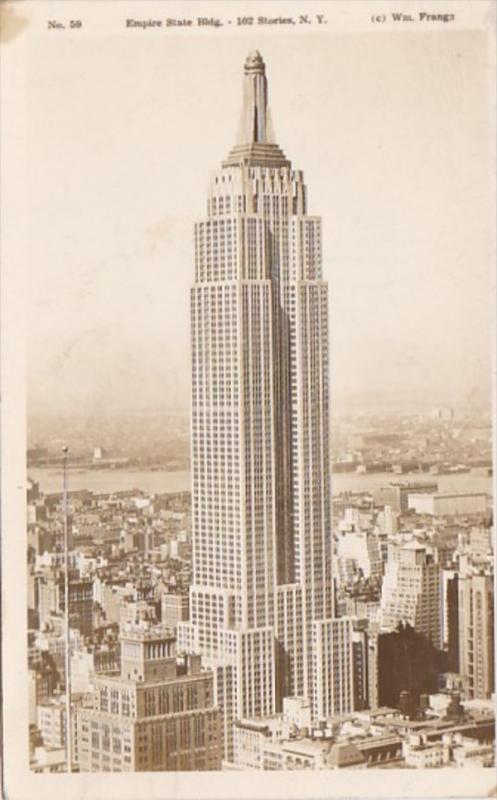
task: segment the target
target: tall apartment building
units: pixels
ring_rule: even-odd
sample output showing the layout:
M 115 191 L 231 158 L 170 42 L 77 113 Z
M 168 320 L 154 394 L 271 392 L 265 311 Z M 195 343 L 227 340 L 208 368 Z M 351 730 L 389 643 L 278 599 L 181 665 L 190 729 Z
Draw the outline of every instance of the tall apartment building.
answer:
M 350 568 L 354 577 L 359 569 L 364 578 L 381 579 L 383 566 L 381 556 L 379 536 L 373 531 L 365 530 L 364 531 L 356 530 L 351 531 L 341 530 L 337 536 L 336 551 L 337 559 L 345 565 L 351 564 Z
M 370 639 L 369 624 L 364 620 L 356 620 L 352 621 L 352 637 L 353 679 L 353 710 L 362 710 L 369 707 L 369 645 Z
M 378 671 L 379 649 L 379 642 L 380 634 L 378 625 L 372 624 L 369 628 L 368 633 L 366 666 L 367 670 L 367 689 L 368 707 L 372 709 L 378 708 L 379 704 L 379 675 Z
M 321 272 L 321 220 L 308 213 L 308 196 L 302 171 L 295 170 L 274 140 L 269 110 L 265 64 L 256 50 L 245 61 L 242 114 L 238 142 L 211 180 L 205 218 L 195 225 L 196 271 L 191 296 L 192 354 L 192 483 L 193 583 L 190 596 L 190 621 L 178 624 L 178 647 L 201 654 L 216 673 L 216 698 L 224 710 L 229 758 L 233 719 L 270 715 L 281 708 L 284 695 L 313 696 L 312 624 L 332 617 L 328 355 L 328 291 Z
M 93 707 L 77 707 L 75 727 L 75 750 L 77 762 L 82 771 L 157 771 L 216 770 L 221 768 L 222 748 L 222 725 L 219 709 L 213 705 L 213 672 L 201 669 L 200 656 L 186 656 L 176 659 L 173 634 L 161 626 L 144 626 L 130 626 L 121 632 L 121 669 L 119 673 L 95 676 Z
M 494 659 L 494 595 L 493 576 L 489 574 L 466 574 L 459 576 L 458 586 L 459 590 L 458 606 L 459 622 L 459 670 L 463 678 L 465 694 L 469 698 L 490 698 L 495 688 Z
M 172 593 L 164 593 L 161 598 L 161 622 L 175 632 L 178 622 L 185 621 L 189 619 L 189 598 L 188 594 Z
M 440 647 L 441 629 L 441 592 L 440 587 L 441 573 L 440 568 L 427 553 L 424 546 L 414 541 L 404 545 L 391 544 L 383 582 L 380 607 L 380 625 L 383 630 L 394 631 L 400 622 L 407 623 L 418 632 L 427 636 L 435 647 Z
M 313 622 L 313 644 L 312 651 L 313 659 L 312 716 L 314 720 L 325 720 L 333 716 L 350 713 L 354 708 L 354 657 L 352 641 L 353 636 L 352 621 L 347 617 Z
M 71 627 L 80 631 L 83 636 L 90 636 L 93 631 L 93 584 L 91 578 L 81 578 L 78 570 L 71 570 L 69 580 L 69 610 Z M 63 571 L 57 567 L 36 576 L 38 598 L 39 618 L 41 627 L 53 615 L 63 615 L 65 611 L 65 580 Z
M 458 607 L 459 599 L 459 591 L 458 587 L 459 579 L 459 573 L 455 570 L 443 569 L 441 575 L 441 643 L 443 648 L 447 651 L 448 657 L 448 671 L 455 673 L 459 672 L 459 611 Z

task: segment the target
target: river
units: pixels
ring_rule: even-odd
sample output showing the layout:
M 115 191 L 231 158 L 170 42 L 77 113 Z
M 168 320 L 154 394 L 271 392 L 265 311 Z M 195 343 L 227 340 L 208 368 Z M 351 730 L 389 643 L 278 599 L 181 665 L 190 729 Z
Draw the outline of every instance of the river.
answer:
M 141 490 L 148 494 L 181 492 L 190 489 L 190 471 L 154 471 L 123 469 L 80 470 L 71 468 L 68 472 L 69 490 L 87 489 L 97 493 L 108 493 L 136 489 Z M 413 473 L 399 476 L 393 473 L 373 473 L 359 474 L 351 472 L 333 474 L 332 483 L 333 496 L 345 492 L 367 492 L 388 484 L 393 481 L 406 480 L 414 482 L 432 480 L 437 482 L 440 491 L 470 491 L 492 493 L 492 477 L 471 472 L 458 474 L 434 476 L 428 473 Z M 51 468 L 29 468 L 27 475 L 39 484 L 40 490 L 45 493 L 60 492 L 62 488 L 61 471 Z

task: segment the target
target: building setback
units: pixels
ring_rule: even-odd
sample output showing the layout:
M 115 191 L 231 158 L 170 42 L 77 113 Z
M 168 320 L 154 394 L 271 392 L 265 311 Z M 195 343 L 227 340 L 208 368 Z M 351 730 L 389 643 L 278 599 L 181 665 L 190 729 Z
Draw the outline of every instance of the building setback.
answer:
M 312 697 L 315 680 L 312 647 L 313 622 L 332 619 L 328 354 L 328 289 L 321 272 L 321 219 L 307 213 L 307 191 L 302 172 L 294 169 L 274 140 L 267 99 L 265 64 L 256 50 L 245 61 L 242 117 L 237 144 L 211 179 L 206 216 L 195 228 L 196 271 L 191 296 L 192 354 L 192 488 L 193 582 L 190 595 L 190 622 L 178 624 L 178 646 L 188 652 L 198 652 L 215 671 L 216 700 L 224 710 L 227 758 L 232 758 L 232 721 L 270 715 L 281 709 L 283 697 L 293 695 Z

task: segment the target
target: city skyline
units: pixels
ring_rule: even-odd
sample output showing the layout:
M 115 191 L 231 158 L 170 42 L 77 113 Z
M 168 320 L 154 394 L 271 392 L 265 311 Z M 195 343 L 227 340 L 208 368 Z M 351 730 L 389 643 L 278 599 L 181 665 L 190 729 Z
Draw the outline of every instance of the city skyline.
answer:
M 57 418 L 55 427 L 37 420 L 43 437 L 27 451 L 26 493 L 27 631 L 29 766 L 33 772 L 136 773 L 266 771 L 464 767 L 490 768 L 494 765 L 495 711 L 491 420 L 440 402 L 429 414 L 361 417 L 352 410 L 331 429 L 335 335 L 323 246 L 331 215 L 314 200 L 315 171 L 309 178 L 305 158 L 317 157 L 325 167 L 327 142 L 297 101 L 298 90 L 287 84 L 286 119 L 293 117 L 294 151 L 280 145 L 278 103 L 272 74 L 258 48 L 236 62 L 243 76 L 238 134 L 225 142 L 227 116 L 214 114 L 210 130 L 196 129 L 193 137 L 217 150 L 202 192 L 206 203 L 190 195 L 190 209 L 203 207 L 190 234 L 189 298 L 190 433 L 179 412 L 147 417 L 114 415 L 106 402 L 107 428 L 98 410 L 107 389 L 94 385 L 96 414 Z M 183 145 L 187 163 L 177 162 L 166 189 L 175 201 L 187 187 L 180 178 L 193 166 Z M 169 269 L 153 295 L 163 313 L 177 280 Z M 433 299 L 434 286 L 419 267 L 417 298 Z M 63 448 L 63 492 L 50 478 L 59 478 L 60 444 L 68 431 L 75 449 Z M 384 385 L 396 384 L 413 368 L 404 351 L 405 372 L 383 374 Z M 363 328 L 357 333 L 374 374 L 378 371 Z M 216 64 L 216 83 L 206 76 L 207 97 L 221 84 L 223 64 Z M 141 271 L 133 276 L 137 298 L 146 281 Z M 137 370 L 126 390 L 133 395 L 141 373 Z M 123 377 L 132 367 L 132 357 L 120 364 Z M 69 362 L 79 354 L 77 345 L 63 356 Z M 109 331 L 106 309 L 100 308 L 102 327 Z M 106 362 L 95 356 L 97 380 Z M 142 346 L 154 330 L 147 320 Z M 436 325 L 450 322 L 440 311 Z M 142 333 L 137 312 L 133 331 Z M 226 108 L 232 100 L 217 92 Z
M 490 401 L 493 278 L 490 265 L 487 217 L 481 212 L 488 200 L 486 174 L 489 155 L 485 113 L 484 62 L 478 34 L 454 33 L 450 35 L 404 34 L 402 46 L 386 37 L 384 50 L 373 59 L 366 36 L 337 37 L 330 53 L 327 37 L 314 36 L 314 51 L 292 42 L 300 68 L 287 64 L 282 75 L 276 76 L 278 136 L 285 149 L 301 152 L 313 185 L 312 205 L 332 220 L 323 235 L 324 275 L 330 282 L 333 385 L 332 408 L 419 407 L 423 404 L 486 407 Z M 228 108 L 236 102 L 239 81 L 231 77 L 224 82 L 222 95 L 203 92 L 197 108 L 206 133 L 195 148 L 193 127 L 185 135 L 192 169 L 179 180 L 171 158 L 184 141 L 186 118 L 193 112 L 187 98 L 201 77 L 173 39 L 167 53 L 152 41 L 149 54 L 164 85 L 158 103 L 151 103 L 159 88 L 142 58 L 134 66 L 134 78 L 120 89 L 113 86 L 112 122 L 106 106 L 113 70 L 103 80 L 96 56 L 83 76 L 70 70 L 63 88 L 49 76 L 61 66 L 56 55 L 43 51 L 43 72 L 30 100 L 34 120 L 26 160 L 36 171 L 47 158 L 55 167 L 40 185 L 51 201 L 43 204 L 36 187 L 32 191 L 30 233 L 44 255 L 44 270 L 31 258 L 28 312 L 28 412 L 84 413 L 97 416 L 103 407 L 116 413 L 140 413 L 171 405 L 187 409 L 189 372 L 187 309 L 189 251 L 186 245 L 194 218 L 200 214 L 201 164 L 215 159 L 214 118 L 218 120 L 228 143 L 237 126 Z M 90 136 L 77 124 L 79 109 L 56 102 L 58 94 L 70 86 L 75 98 L 82 91 L 93 97 Z M 283 37 L 264 46 L 268 61 L 284 56 L 292 40 Z M 221 55 L 220 71 L 228 75 L 239 45 L 231 41 Z M 60 158 L 53 156 L 47 123 L 71 134 L 55 138 Z M 290 118 L 303 114 L 313 135 L 302 137 Z M 143 144 L 145 100 L 147 149 L 136 162 L 129 157 Z M 81 242 L 73 221 L 81 219 L 92 240 Z M 123 65 L 133 56 L 133 44 L 118 53 Z M 115 148 L 109 133 L 116 123 L 122 133 Z M 172 62 L 181 64 L 173 86 L 168 68 Z M 137 195 L 126 191 L 126 180 L 144 187 Z M 209 64 L 212 43 L 198 42 Z M 114 203 L 116 212 L 109 226 L 104 208 Z M 216 83 L 210 66 L 201 79 Z M 314 105 L 306 91 L 306 80 L 313 84 Z M 125 389 L 132 377 L 136 388 L 132 395 Z M 82 164 L 92 172 L 91 181 L 82 174 Z M 438 83 L 429 80 L 430 70 L 436 70 Z M 173 101 L 176 115 L 167 114 Z

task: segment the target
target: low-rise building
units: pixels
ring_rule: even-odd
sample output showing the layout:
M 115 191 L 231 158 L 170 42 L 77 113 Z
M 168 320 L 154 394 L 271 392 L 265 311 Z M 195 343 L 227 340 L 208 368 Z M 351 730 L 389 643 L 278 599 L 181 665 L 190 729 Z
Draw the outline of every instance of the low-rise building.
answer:
M 476 740 L 458 734 L 450 741 L 451 753 L 451 759 L 455 766 L 460 767 L 491 767 L 494 763 L 495 748 L 493 743 L 481 743 Z
M 480 492 L 454 492 L 450 493 L 409 493 L 408 507 L 413 510 L 418 514 L 427 514 L 433 516 L 453 516 L 462 515 L 483 514 L 487 511 L 488 501 L 487 494 Z
M 37 726 L 41 734 L 44 746 L 47 748 L 53 749 L 65 747 L 66 743 L 66 717 L 65 698 L 58 697 L 37 705 Z
M 424 769 L 429 768 L 440 767 L 448 763 L 449 759 L 447 749 L 441 741 L 430 742 L 421 734 L 412 734 L 403 742 L 402 749 L 402 753 L 407 766 Z
M 60 748 L 52 749 L 41 746 L 35 748 L 32 758 L 30 760 L 30 767 L 33 772 L 38 773 L 53 773 L 66 772 L 67 767 L 66 754 L 66 748 Z
M 422 495 L 430 496 L 438 491 L 438 485 L 436 481 L 420 482 L 399 481 L 390 483 L 389 486 L 380 488 L 373 493 L 374 501 L 377 506 L 388 506 L 395 511 L 405 513 L 409 508 L 409 496 Z

